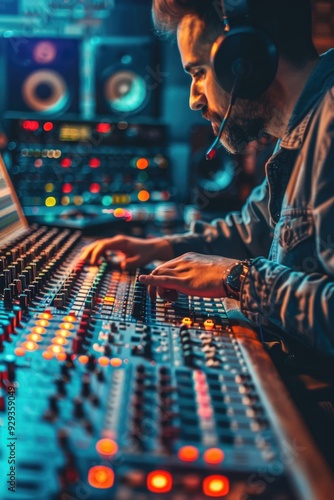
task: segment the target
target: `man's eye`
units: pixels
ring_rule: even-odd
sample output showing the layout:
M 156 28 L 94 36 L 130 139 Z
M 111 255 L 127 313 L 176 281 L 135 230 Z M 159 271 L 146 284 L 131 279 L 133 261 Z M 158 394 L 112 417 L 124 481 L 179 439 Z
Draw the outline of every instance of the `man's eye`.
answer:
M 193 78 L 198 78 L 204 75 L 204 71 L 205 70 L 201 69 L 197 71 L 193 74 Z

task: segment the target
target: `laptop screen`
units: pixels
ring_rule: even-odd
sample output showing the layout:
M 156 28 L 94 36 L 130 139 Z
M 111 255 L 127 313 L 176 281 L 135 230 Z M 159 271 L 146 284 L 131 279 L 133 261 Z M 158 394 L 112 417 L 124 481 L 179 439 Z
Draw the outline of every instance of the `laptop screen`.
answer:
M 27 229 L 28 225 L 8 174 L 1 155 L 0 156 L 0 247 L 10 240 L 20 235 L 23 230 Z

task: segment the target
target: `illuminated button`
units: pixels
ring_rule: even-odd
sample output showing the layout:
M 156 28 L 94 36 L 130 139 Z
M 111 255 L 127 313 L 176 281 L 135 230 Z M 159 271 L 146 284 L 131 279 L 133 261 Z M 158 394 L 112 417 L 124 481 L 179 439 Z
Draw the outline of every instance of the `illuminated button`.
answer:
M 122 208 L 116 208 L 114 211 L 114 217 L 119 218 L 124 217 L 126 215 L 126 211 Z
M 100 159 L 96 158 L 91 158 L 88 163 L 89 167 L 93 168 L 97 168 L 100 167 L 101 163 Z
M 83 204 L 83 200 L 84 201 L 82 196 L 74 196 L 73 201 L 75 205 L 79 206 Z
M 61 199 L 61 203 L 64 207 L 65 206 L 69 205 L 71 200 L 70 201 L 70 197 L 66 196 L 63 196 Z
M 110 296 L 105 296 L 104 299 L 105 303 L 106 302 L 114 303 L 115 302 L 115 298 Z
M 89 191 L 93 194 L 98 194 L 101 190 L 101 185 L 98 183 L 92 183 L 89 187 Z
M 212 417 L 213 413 L 213 409 L 210 407 L 201 406 L 198 410 L 198 415 L 203 419 L 209 419 Z
M 49 350 L 54 353 L 57 354 L 64 352 L 64 348 L 62 346 L 58 345 L 51 345 L 53 346 L 49 346 L 48 349 Z
M 25 349 L 21 347 L 17 347 L 16 349 L 15 347 L 14 353 L 16 356 L 21 357 L 25 355 L 26 354 L 26 350 Z
M 32 341 L 27 341 L 22 344 L 22 347 L 28 351 L 32 352 L 38 349 L 38 344 L 36 342 Z
M 193 377 L 196 381 L 196 383 L 205 383 L 206 385 L 206 377 L 205 373 L 200 370 L 195 370 L 193 373 Z
M 49 360 L 53 359 L 54 355 L 55 354 L 49 351 L 44 351 L 42 354 L 42 355 L 45 360 Z
M 59 352 L 61 353 L 57 353 L 56 357 L 58 361 L 65 361 L 67 358 L 67 356 L 65 352 Z
M 49 321 L 48 321 L 44 319 L 40 319 L 42 320 L 37 320 L 36 323 L 37 326 L 47 327 L 50 324 Z
M 204 329 L 207 330 L 212 330 L 214 327 L 215 326 L 213 320 L 209 319 L 208 319 L 204 321 Z
M 46 197 L 45 204 L 48 207 L 52 207 L 56 205 L 57 201 L 55 197 L 51 196 L 47 198 Z
M 147 168 L 149 165 L 149 161 L 145 158 L 139 158 L 136 162 L 136 166 L 139 170 L 143 170 Z
M 37 131 L 39 128 L 39 122 L 34 120 L 25 120 L 24 122 L 23 120 L 22 128 L 25 130 L 33 131 Z
M 55 332 L 56 334 L 56 336 L 67 337 L 71 336 L 71 332 L 67 330 L 63 329 L 60 329 Z
M 150 198 L 150 193 L 146 190 L 141 190 L 138 194 L 138 200 L 142 202 L 145 202 L 149 200 Z
M 44 131 L 48 132 L 53 130 L 54 126 L 52 122 L 46 122 L 43 126 Z
M 106 438 L 99 440 L 96 444 L 96 449 L 99 454 L 106 456 L 111 456 L 115 455 L 118 451 L 118 444 L 114 440 L 107 438 Z
M 60 327 L 60 329 L 72 330 L 74 327 L 74 325 L 70 322 L 66 321 L 68 322 L 64 322 L 59 325 Z
M 89 360 L 89 357 L 86 355 L 81 355 L 78 357 L 78 361 L 82 364 L 87 364 Z
M 63 168 L 67 168 L 71 167 L 72 163 L 72 162 L 70 158 L 63 158 L 60 162 L 60 164 Z
M 178 450 L 178 458 L 183 461 L 188 462 L 192 462 L 197 460 L 199 456 L 199 452 L 197 448 L 193 446 L 184 446 Z
M 208 387 L 206 382 L 204 381 L 196 381 L 194 385 L 195 392 L 199 393 L 199 395 L 206 395 L 208 392 Z
M 169 492 L 172 488 L 173 483 L 171 474 L 169 472 L 161 470 L 157 470 L 149 473 L 147 477 L 147 486 L 148 490 L 154 493 L 164 493 Z
M 230 487 L 228 478 L 224 476 L 220 475 L 212 475 L 207 477 L 203 481 L 203 493 L 210 497 L 220 497 L 225 496 L 229 493 Z
M 224 459 L 224 453 L 221 449 L 217 448 L 210 448 L 204 452 L 203 458 L 206 463 L 213 464 L 220 464 Z
M 103 357 L 98 358 L 98 363 L 102 366 L 108 366 L 109 364 L 109 358 L 105 356 L 101 356 Z
M 91 467 L 88 473 L 88 481 L 91 486 L 95 488 L 104 489 L 111 488 L 114 483 L 114 474 L 113 470 L 109 467 L 100 465 L 96 465 L 98 466 Z
M 73 190 L 73 185 L 70 183 L 66 183 L 64 184 L 63 184 L 62 188 L 62 192 L 65 194 L 70 194 Z
M 112 128 L 111 124 L 109 123 L 99 123 L 96 127 L 97 132 L 102 134 L 106 134 L 110 132 Z
M 55 337 L 52 339 L 52 343 L 58 345 L 66 345 L 68 342 L 64 337 L 60 336 L 59 337 Z
M 37 169 L 38 168 L 42 167 L 43 163 L 42 159 L 37 159 L 34 161 L 34 165 Z
M 188 317 L 184 317 L 181 322 L 183 324 L 189 326 L 192 324 L 192 320 Z
M 196 396 L 196 400 L 198 404 L 202 407 L 205 407 L 210 406 L 211 400 L 210 396 L 208 395 L 206 391 L 204 393 L 204 391 L 202 392 L 197 394 Z
M 31 334 L 27 335 L 27 340 L 29 340 L 35 342 L 40 342 L 43 338 L 42 336 L 35 333 L 33 334 Z
M 122 365 L 122 360 L 119 358 L 112 358 L 110 361 L 111 366 L 116 367 L 118 367 Z
M 102 201 L 102 205 L 105 206 L 110 206 L 112 203 L 112 197 L 109 195 L 105 195 L 104 197 L 103 195 Z
M 36 333 L 37 334 L 42 335 L 46 333 L 46 329 L 44 327 L 40 326 L 36 326 L 31 329 L 32 333 Z
M 39 318 L 44 319 L 49 319 L 53 318 L 53 316 L 51 312 L 47 311 L 44 312 L 39 314 Z
M 75 322 L 77 319 L 75 315 L 73 314 L 69 314 L 71 315 L 68 315 L 63 318 L 64 322 Z

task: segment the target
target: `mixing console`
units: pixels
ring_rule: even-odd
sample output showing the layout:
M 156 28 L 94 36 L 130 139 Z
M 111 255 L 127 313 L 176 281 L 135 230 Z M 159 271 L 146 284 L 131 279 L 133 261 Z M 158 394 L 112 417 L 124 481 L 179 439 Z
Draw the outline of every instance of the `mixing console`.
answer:
M 144 206 L 148 203 L 166 202 L 172 200 L 174 194 L 171 179 L 171 171 L 166 149 L 167 135 L 166 127 L 159 125 L 100 122 L 79 122 L 58 120 L 11 120 L 9 124 L 9 140 L 7 154 L 7 166 L 15 188 L 25 212 L 29 215 L 53 213 L 56 209 L 60 214 L 74 208 L 84 214 L 87 207 L 96 212 L 100 209 L 114 209 L 135 204 Z
M 160 498 L 179 500 L 218 498 L 288 500 L 298 498 L 305 500 L 327 500 L 329 491 L 333 491 L 333 481 L 325 463 L 306 431 L 268 357 L 254 333 L 241 323 L 233 301 L 182 296 L 175 302 L 151 301 L 144 286 L 138 281 L 138 275 L 150 270 L 122 271 L 111 255 L 95 267 L 80 260 L 80 250 L 88 241 L 79 231 L 41 226 L 28 226 L 0 157 L 0 426 L 2 447 L 0 453 L 0 500 L 130 500 L 154 500 Z
M 289 442 L 273 418 L 268 394 L 264 393 L 257 372 L 266 369 L 273 390 L 280 389 L 265 356 L 257 368 L 245 346 L 247 336 L 242 328 L 233 327 L 222 300 L 183 296 L 176 302 L 151 301 L 144 286 L 137 279 L 139 270 L 133 273 L 123 272 L 107 261 L 93 267 L 79 260 L 80 249 L 85 243 L 78 232 L 34 226 L 3 246 L 0 253 L 0 283 L 2 298 L 0 305 L 0 408 L 5 445 L 0 460 L 2 473 L 6 479 L 1 482 L 0 495 L 3 500 L 18 499 L 48 500 L 80 498 L 106 499 L 167 499 L 242 498 L 291 499 L 301 497 L 296 486 L 298 482 L 289 468 L 293 460 L 303 469 L 297 429 L 293 433 L 295 442 Z M 285 461 L 282 447 L 295 454 Z M 317 452 L 313 451 L 313 467 L 317 468 Z M 253 339 L 256 353 L 260 345 Z M 284 411 L 290 411 L 288 400 Z

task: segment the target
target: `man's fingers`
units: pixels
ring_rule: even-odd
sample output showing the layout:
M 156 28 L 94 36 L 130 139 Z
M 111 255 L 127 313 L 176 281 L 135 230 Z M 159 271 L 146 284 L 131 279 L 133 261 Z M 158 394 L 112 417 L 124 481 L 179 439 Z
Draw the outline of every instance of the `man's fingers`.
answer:
M 165 300 L 172 301 L 176 301 L 178 298 L 178 292 L 175 290 L 158 287 L 157 290 L 157 292 L 160 297 L 161 298 Z
M 177 285 L 180 284 L 180 279 L 177 279 L 173 277 L 167 276 L 160 276 L 151 274 L 149 275 L 140 275 L 139 277 L 139 281 L 144 284 L 153 286 L 173 289 L 177 288 Z
M 139 276 L 139 281 L 144 284 L 148 285 L 148 292 L 150 297 L 152 301 L 156 300 L 157 293 L 162 299 L 166 300 L 173 301 L 177 300 L 178 296 L 178 289 L 180 292 L 180 280 L 173 277 L 167 276 L 161 276 L 155 275 L 149 274 L 151 275 L 143 275 Z
M 151 299 L 151 301 L 155 302 L 157 295 L 161 298 L 165 300 L 172 301 L 176 301 L 178 298 L 178 293 L 176 290 L 161 288 L 163 287 L 148 286 L 148 293 Z

